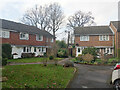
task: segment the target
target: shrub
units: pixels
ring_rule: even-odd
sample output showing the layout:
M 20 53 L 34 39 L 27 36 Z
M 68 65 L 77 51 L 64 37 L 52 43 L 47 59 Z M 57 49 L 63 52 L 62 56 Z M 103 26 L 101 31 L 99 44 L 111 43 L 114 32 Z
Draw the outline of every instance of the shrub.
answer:
M 2 58 L 1 62 L 2 60 L 1 64 L 2 62 L 2 66 L 8 65 L 7 64 L 7 58 Z
M 64 65 L 62 66 L 67 67 L 74 67 L 74 63 L 68 60 L 64 63 Z
M 82 56 L 84 55 L 80 54 L 79 54 L 77 58 L 77 60 L 81 60 L 79 61 L 83 60 Z
M 90 54 L 94 56 L 93 58 L 96 59 L 97 55 L 97 48 L 93 47 L 87 47 L 89 48 L 85 48 L 82 52 L 82 54 L 86 55 L 84 54 Z
M 60 57 L 63 58 L 68 57 L 68 53 L 66 49 L 59 49 L 57 54 L 59 58 Z
M 2 44 L 2 58 L 6 58 L 11 59 L 12 55 L 11 56 L 12 48 L 10 44 Z
M 120 60 L 120 49 L 118 49 L 118 57 Z
M 86 55 L 82 55 L 84 56 L 82 57 L 84 61 L 90 62 L 91 61 L 94 59 L 93 55 L 89 54 L 84 54 Z
M 49 56 L 49 60 L 53 60 L 54 58 L 54 56 Z
M 35 57 L 35 53 L 22 53 L 21 57 L 24 58 L 28 58 Z

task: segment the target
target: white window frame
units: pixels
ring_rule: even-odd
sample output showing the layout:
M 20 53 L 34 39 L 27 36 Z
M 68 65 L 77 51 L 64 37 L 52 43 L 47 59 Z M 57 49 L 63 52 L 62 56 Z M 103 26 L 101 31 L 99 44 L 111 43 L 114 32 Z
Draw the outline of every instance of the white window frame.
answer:
M 23 40 L 29 40 L 29 34 L 21 32 L 20 33 L 20 39 Z M 21 34 L 24 34 L 25 36 L 26 37 L 21 37 Z
M 41 35 L 36 35 L 36 40 L 38 41 L 43 41 L 43 36 Z M 41 40 L 40 39 L 39 37 L 41 37 Z
M 55 39 L 51 38 L 51 42 L 54 42 L 54 40 Z
M 109 41 L 109 35 L 99 35 L 99 41 Z M 108 38 L 108 39 L 107 40 L 107 38 Z
M 89 41 L 89 35 L 83 35 L 85 36 L 80 36 L 80 41 Z
M 48 38 L 46 38 L 46 42 L 48 42 Z
M 31 52 L 31 47 L 25 47 L 25 52 L 24 51 L 24 47 L 23 49 L 24 54 L 25 53 L 29 53 Z M 27 50 L 28 48 L 28 52 Z
M 10 32 L 8 31 L 2 30 L 4 31 L 0 30 L 0 37 L 5 38 L 9 38 L 10 36 Z

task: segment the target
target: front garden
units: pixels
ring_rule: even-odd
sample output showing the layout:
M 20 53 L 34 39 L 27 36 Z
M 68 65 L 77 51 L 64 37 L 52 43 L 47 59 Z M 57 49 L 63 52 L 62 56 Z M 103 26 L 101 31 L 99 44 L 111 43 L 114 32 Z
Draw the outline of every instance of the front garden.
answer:
M 72 62 L 80 64 L 85 64 L 100 65 L 114 65 L 119 62 L 120 58 L 114 58 L 113 55 L 107 54 L 108 53 L 103 54 L 99 52 L 96 48 L 92 47 L 87 47 L 89 48 L 85 48 L 82 52 L 82 54 L 79 54 L 78 57 L 71 59 Z M 99 53 L 100 57 L 99 58 L 97 57 Z
M 65 68 L 63 66 L 59 65 L 56 66 L 52 64 L 47 65 L 46 67 L 41 64 L 36 65 L 36 64 L 32 65 L 18 65 L 8 66 L 4 66 L 4 69 L 2 71 L 2 77 L 6 77 L 6 80 L 2 83 L 2 87 L 5 88 L 66 88 L 67 85 L 69 80 L 73 77 L 74 73 L 74 69 L 73 67 Z

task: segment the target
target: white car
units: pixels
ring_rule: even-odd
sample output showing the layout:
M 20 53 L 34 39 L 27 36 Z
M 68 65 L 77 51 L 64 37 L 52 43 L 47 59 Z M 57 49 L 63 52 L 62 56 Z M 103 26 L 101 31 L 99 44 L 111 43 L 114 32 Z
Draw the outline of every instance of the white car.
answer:
M 116 90 L 120 90 L 120 63 L 117 63 L 114 68 L 113 72 L 112 73 L 112 83 L 116 89 Z

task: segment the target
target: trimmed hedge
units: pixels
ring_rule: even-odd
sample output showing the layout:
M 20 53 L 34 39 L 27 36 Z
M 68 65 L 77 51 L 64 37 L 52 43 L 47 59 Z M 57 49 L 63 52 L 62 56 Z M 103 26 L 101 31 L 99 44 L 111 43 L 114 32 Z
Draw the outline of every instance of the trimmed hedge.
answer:
M 12 53 L 12 48 L 10 44 L 2 44 L 2 58 L 6 58 L 11 59 L 12 58 L 11 51 Z
M 35 53 L 22 53 L 21 57 L 24 58 L 28 58 L 35 57 Z

